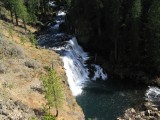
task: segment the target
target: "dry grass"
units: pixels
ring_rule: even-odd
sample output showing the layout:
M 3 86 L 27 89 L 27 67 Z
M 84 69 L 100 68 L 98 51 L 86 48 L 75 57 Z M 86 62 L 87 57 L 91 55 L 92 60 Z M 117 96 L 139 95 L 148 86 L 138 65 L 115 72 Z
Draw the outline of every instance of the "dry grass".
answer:
M 81 118 L 83 118 L 82 109 L 78 106 L 69 89 L 66 76 L 59 55 L 52 51 L 51 51 L 44 49 L 37 49 L 31 45 L 28 38 L 26 36 L 26 41 L 22 44 L 21 36 L 22 37 L 24 37 L 26 33 L 25 32 L 23 28 L 15 26 L 13 26 L 13 38 L 9 35 L 8 28 L 8 23 L 1 20 L 0 21 L 0 27 L 2 31 L 0 31 L 1 32 L 0 36 L 5 36 L 2 41 L 5 43 L 0 47 L 0 50 L 1 59 L 0 66 L 0 71 L 2 71 L 2 73 L 0 73 L 0 89 L 4 89 L 0 93 L 6 91 L 14 101 L 18 100 L 29 107 L 29 108 L 36 109 L 43 108 L 43 107 L 46 103 L 44 96 L 41 92 L 41 84 L 40 80 L 39 80 L 42 74 L 46 74 L 46 67 L 49 67 L 53 65 L 53 67 L 61 78 L 63 87 L 65 100 L 60 110 L 59 116 L 59 120 L 65 119 L 63 120 L 76 120 L 80 117 Z M 28 26 L 27 25 L 28 30 L 33 32 L 37 30 L 36 29 L 32 27 Z M 55 113 L 54 107 L 52 111 L 54 115 L 54 111 Z M 70 103 L 67 102 L 67 100 L 70 100 Z M 71 114 L 74 112 L 76 114 Z M 3 49 L 1 49 L 2 46 Z M 22 57 L 19 56 L 24 56 Z

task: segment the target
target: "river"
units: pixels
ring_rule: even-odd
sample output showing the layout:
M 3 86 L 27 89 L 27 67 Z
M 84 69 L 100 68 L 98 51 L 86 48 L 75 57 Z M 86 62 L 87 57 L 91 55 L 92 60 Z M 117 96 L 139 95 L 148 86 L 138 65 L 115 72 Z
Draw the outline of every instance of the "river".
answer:
M 78 45 L 76 37 L 73 35 L 69 35 L 63 32 L 61 32 L 59 28 L 62 23 L 65 22 L 65 18 L 66 12 L 61 10 L 57 12 L 57 16 L 55 17 L 55 21 L 49 25 L 51 27 L 45 31 L 38 36 L 38 41 L 40 45 L 49 49 L 52 50 L 56 51 L 60 55 L 62 60 L 64 64 L 64 66 L 68 80 L 69 85 L 73 95 L 74 96 L 76 97 L 78 103 L 82 108 L 84 112 L 86 120 L 90 119 L 97 120 L 113 120 L 117 117 L 123 114 L 124 110 L 138 103 L 140 103 L 144 101 L 144 95 L 146 90 L 147 89 L 142 87 L 136 86 L 131 84 L 126 86 L 120 83 L 116 83 L 109 79 L 107 73 L 98 65 L 93 62 L 87 62 L 89 61 L 93 61 L 92 58 L 89 53 L 85 52 L 82 48 L 82 47 Z

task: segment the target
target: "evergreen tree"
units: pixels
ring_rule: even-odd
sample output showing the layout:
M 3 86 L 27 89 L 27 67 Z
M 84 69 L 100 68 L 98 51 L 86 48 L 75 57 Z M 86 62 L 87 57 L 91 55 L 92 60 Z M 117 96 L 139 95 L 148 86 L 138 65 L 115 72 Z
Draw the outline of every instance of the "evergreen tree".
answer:
M 32 22 L 36 22 L 37 20 L 36 14 L 39 12 L 38 10 L 40 6 L 40 0 L 27 0 L 26 3 L 28 13 L 30 17 L 30 21 Z
M 17 24 L 18 26 L 18 17 L 22 19 L 24 24 L 25 30 L 26 28 L 26 23 L 28 20 L 28 16 L 29 18 L 26 7 L 24 4 L 24 1 L 20 0 L 17 0 L 13 2 L 13 5 L 16 18 Z
M 12 22 L 13 24 L 13 19 L 14 7 L 13 6 L 14 0 L 0 0 L 4 3 L 4 7 L 8 10 L 9 10 L 11 14 Z
M 133 65 L 137 64 L 138 61 L 139 63 L 139 52 L 140 36 L 140 28 L 141 10 L 142 10 L 141 5 L 141 0 L 134 0 L 132 6 L 131 10 L 130 25 L 130 29 L 129 34 L 130 32 L 128 39 L 129 37 L 129 43 L 127 44 L 131 44 L 128 46 L 130 46 L 130 50 L 131 48 L 129 55 L 130 53 L 130 60 L 132 61 Z
M 49 114 L 50 116 L 50 109 L 52 106 L 56 108 L 56 113 L 55 117 L 59 116 L 58 115 L 58 107 L 61 106 L 63 100 L 62 85 L 62 84 L 59 77 L 58 77 L 56 72 L 54 70 L 50 69 L 49 70 L 48 75 L 43 77 L 42 76 L 43 87 L 44 85 L 45 98 L 47 99 L 48 103 Z
M 160 71 L 160 1 L 158 0 L 154 0 L 152 4 L 148 13 L 148 21 L 147 25 L 149 33 L 149 36 L 147 40 L 147 53 L 148 59 L 147 59 L 151 68 L 154 69 L 156 69 L 159 73 Z
M 118 46 L 119 42 L 118 39 L 120 38 L 119 33 L 120 35 L 119 28 L 120 30 L 121 15 L 121 11 L 120 13 L 121 7 L 121 1 L 117 0 L 109 0 L 109 3 L 108 1 L 109 6 L 107 7 L 109 7 L 108 11 L 109 21 L 108 20 L 109 24 L 109 26 L 110 32 L 109 30 L 110 34 L 110 39 L 112 42 L 114 44 L 112 49 L 113 49 L 112 51 L 114 56 L 111 57 L 113 57 L 115 62 L 119 61 L 118 60 L 118 48 L 119 44 Z

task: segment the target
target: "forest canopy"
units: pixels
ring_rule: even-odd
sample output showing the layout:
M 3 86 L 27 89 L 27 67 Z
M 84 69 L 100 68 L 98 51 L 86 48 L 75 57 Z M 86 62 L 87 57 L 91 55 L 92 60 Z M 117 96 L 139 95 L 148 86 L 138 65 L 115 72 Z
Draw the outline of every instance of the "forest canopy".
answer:
M 75 33 L 78 36 L 79 42 L 87 48 L 105 59 L 102 65 L 107 66 L 106 69 L 110 72 L 117 74 L 121 76 L 136 76 L 140 74 L 146 75 L 151 77 L 152 76 L 158 76 L 160 72 L 160 0 L 86 0 L 72 0 L 70 7 L 70 12 L 68 16 L 68 22 L 71 31 Z

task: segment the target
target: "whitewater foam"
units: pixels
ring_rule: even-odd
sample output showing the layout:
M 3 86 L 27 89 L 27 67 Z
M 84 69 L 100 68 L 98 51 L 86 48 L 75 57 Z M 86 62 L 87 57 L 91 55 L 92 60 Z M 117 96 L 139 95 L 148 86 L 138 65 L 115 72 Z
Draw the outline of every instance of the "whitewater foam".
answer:
M 146 100 L 151 102 L 155 105 L 158 106 L 160 106 L 160 89 L 157 87 L 151 87 L 151 85 L 147 91 L 146 90 L 145 98 Z

